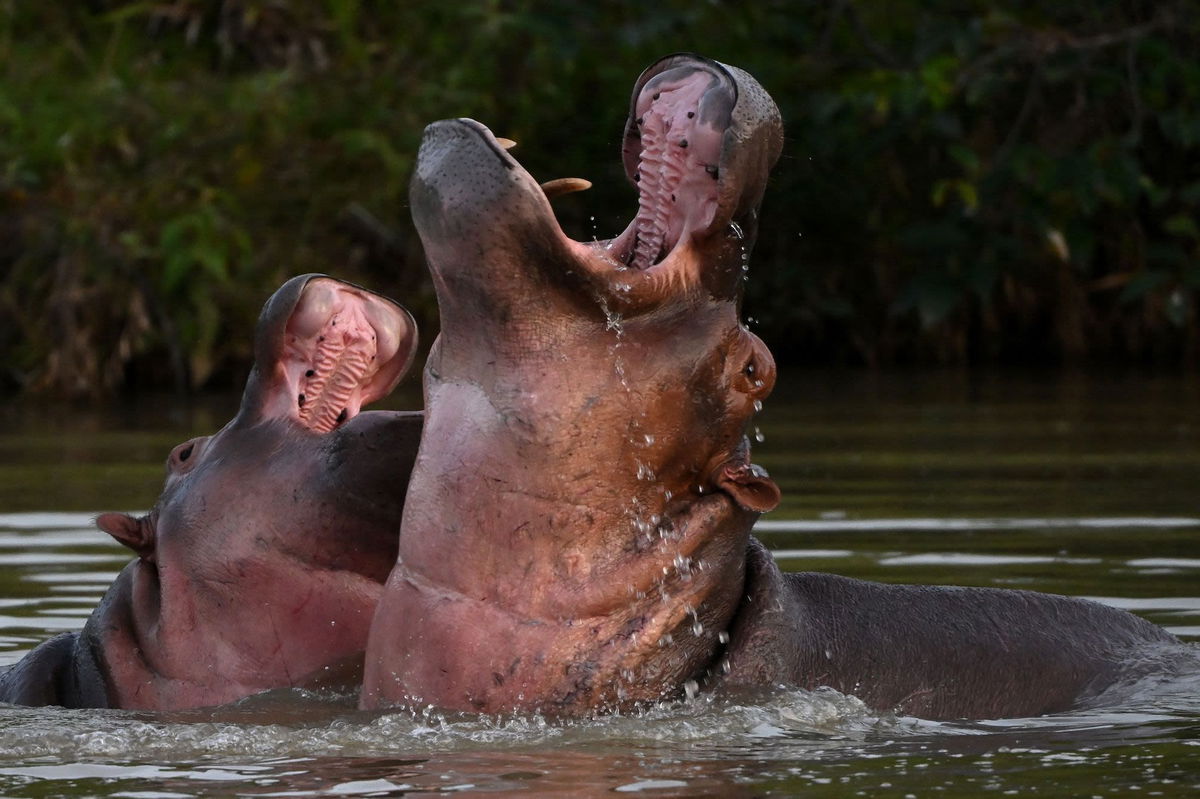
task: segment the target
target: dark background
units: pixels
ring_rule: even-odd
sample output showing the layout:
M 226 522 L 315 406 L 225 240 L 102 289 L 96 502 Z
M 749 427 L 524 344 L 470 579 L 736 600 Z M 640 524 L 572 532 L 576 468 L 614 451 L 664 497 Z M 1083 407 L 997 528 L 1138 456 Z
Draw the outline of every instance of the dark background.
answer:
M 1200 9 L 1194 1 L 759 0 L 755 2 L 407 2 L 240 0 L 0 2 L 0 391 L 85 396 L 146 388 L 219 389 L 241 386 L 250 359 L 253 323 L 264 300 L 287 276 L 315 270 L 362 283 L 408 304 L 421 322 L 426 346 L 436 330 L 436 307 L 406 205 L 407 183 L 423 125 L 441 117 L 472 116 L 520 144 L 516 156 L 540 179 L 585 176 L 596 188 L 555 203 L 565 230 L 578 239 L 621 231 L 637 205 L 619 163 L 620 136 L 632 83 L 644 67 L 670 51 L 693 51 L 745 68 L 771 92 L 786 119 L 787 143 L 767 195 L 746 298 L 745 315 L 782 363 L 867 365 L 1146 364 L 1173 370 L 1195 368 L 1200 340 Z

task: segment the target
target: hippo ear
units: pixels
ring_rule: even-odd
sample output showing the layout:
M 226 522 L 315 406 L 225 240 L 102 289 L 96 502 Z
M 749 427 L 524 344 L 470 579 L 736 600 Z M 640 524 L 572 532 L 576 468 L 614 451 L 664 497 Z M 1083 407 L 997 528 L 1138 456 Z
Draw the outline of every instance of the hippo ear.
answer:
M 132 550 L 144 561 L 153 562 L 155 554 L 155 538 L 153 526 L 146 518 L 139 519 L 124 513 L 108 512 L 97 517 L 96 524 L 99 529 L 107 533 L 120 543 Z
M 759 513 L 763 513 L 776 509 L 781 499 L 781 491 L 762 466 L 743 463 L 727 463 L 721 467 L 716 477 L 717 486 L 730 495 L 739 506 L 746 510 Z
M 316 432 L 328 432 L 359 413 L 362 407 L 387 395 L 410 368 L 417 348 L 417 329 L 411 313 L 393 301 L 355 285 L 322 275 L 304 275 L 286 282 L 267 303 L 259 319 L 255 345 L 255 365 L 244 396 L 239 420 L 256 422 L 269 418 L 289 418 Z

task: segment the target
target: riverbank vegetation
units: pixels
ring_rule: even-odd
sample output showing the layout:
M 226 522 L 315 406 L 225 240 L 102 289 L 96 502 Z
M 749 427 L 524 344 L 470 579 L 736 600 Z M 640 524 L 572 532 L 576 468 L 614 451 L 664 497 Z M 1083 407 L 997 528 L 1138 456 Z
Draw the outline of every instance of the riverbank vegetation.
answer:
M 752 4 L 682 2 L 571 4 L 510 0 L 376 4 L 352 0 L 183 0 L 34 3 L 0 2 L 0 390 L 86 395 L 165 385 L 184 390 L 239 385 L 250 360 L 252 324 L 264 299 L 288 276 L 315 270 L 354 280 L 401 300 L 418 315 L 427 345 L 436 327 L 435 303 L 406 207 L 406 187 L 422 127 L 437 118 L 471 115 L 520 144 L 516 155 L 540 178 L 585 176 L 597 187 L 556 202 L 567 233 L 582 238 L 614 235 L 634 212 L 635 200 L 619 166 L 619 141 L 630 88 L 639 70 L 669 51 L 692 50 L 746 68 L 773 94 L 783 113 L 789 138 L 767 196 L 747 293 L 746 314 L 781 362 L 866 364 L 1126 361 L 1195 366 L 1200 338 L 1200 13 L 1191 1 L 1026 3 L 895 0 L 768 0 Z

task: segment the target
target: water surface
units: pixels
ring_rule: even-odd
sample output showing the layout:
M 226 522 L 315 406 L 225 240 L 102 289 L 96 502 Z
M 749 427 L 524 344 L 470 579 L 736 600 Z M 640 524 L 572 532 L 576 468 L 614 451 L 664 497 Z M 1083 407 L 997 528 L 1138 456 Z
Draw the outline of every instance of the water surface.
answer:
M 775 690 L 729 700 L 702 696 L 633 715 L 563 724 L 536 718 L 488 718 L 426 711 L 380 715 L 355 712 L 352 697 L 265 695 L 225 708 L 173 714 L 0 708 L 0 793 L 7 796 L 412 795 L 453 792 L 758 796 L 1098 795 L 1192 796 L 1200 792 L 1200 677 L 1147 682 L 1102 708 L 1035 719 L 940 723 L 871 712 L 853 698 L 834 693 Z M 760 416 L 756 457 L 780 481 L 786 501 L 757 528 L 786 570 L 819 570 L 883 581 L 1017 587 L 1089 597 L 1140 614 L 1189 641 L 1200 641 L 1200 387 L 1194 379 L 1175 377 L 927 374 L 871 377 L 792 370 Z M 214 431 L 232 416 L 237 396 L 186 403 L 158 396 L 105 406 L 0 405 L 0 664 L 11 663 L 50 634 L 79 627 L 129 556 L 90 525 L 99 511 L 146 509 L 157 495 L 167 452 L 183 439 Z M 395 407 L 415 407 L 412 389 L 390 402 Z

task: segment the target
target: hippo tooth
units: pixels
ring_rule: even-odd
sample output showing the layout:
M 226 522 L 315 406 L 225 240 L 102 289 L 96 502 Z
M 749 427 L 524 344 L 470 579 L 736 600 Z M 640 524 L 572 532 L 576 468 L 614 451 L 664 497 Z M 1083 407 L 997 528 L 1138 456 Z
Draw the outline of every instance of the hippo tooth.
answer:
M 593 184 L 588 180 L 580 178 L 561 178 L 541 183 L 541 188 L 549 200 L 567 194 L 586 190 L 591 188 Z

